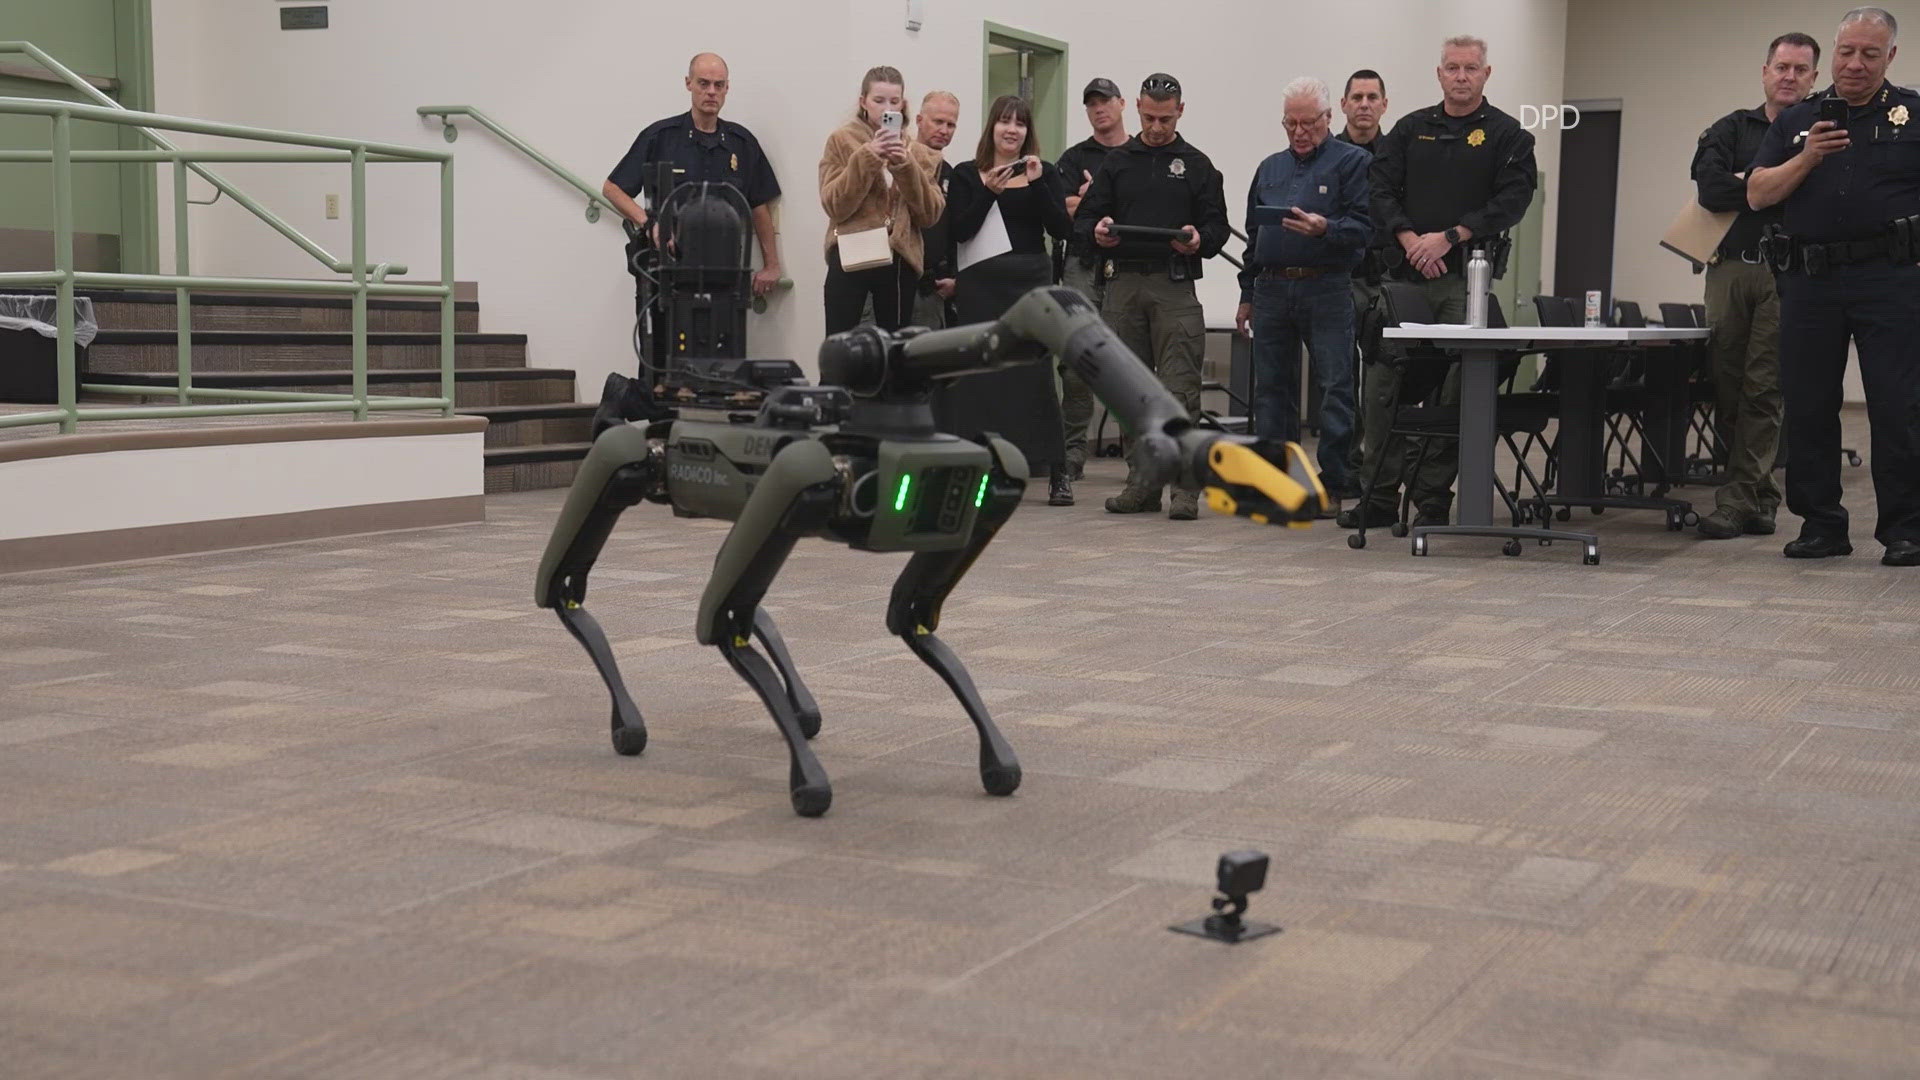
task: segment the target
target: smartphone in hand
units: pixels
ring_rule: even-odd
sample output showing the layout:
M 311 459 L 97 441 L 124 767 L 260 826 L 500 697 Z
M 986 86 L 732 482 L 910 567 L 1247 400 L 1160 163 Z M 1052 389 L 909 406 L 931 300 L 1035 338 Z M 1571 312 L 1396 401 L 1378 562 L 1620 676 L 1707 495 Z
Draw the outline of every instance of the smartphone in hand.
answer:
M 1819 102 L 1816 120 L 1833 122 L 1841 129 L 1847 128 L 1849 104 L 1836 94 L 1823 99 Z
M 897 135 L 902 133 L 904 129 L 904 119 L 903 114 L 897 111 L 889 110 L 882 113 L 881 118 L 881 126 Z

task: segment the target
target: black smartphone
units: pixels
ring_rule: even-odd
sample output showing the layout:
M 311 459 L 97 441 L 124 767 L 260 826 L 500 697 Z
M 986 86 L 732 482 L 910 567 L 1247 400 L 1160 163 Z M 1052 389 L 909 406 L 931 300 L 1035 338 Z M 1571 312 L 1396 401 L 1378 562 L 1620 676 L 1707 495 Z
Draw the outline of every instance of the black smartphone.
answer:
M 1843 129 L 1847 126 L 1849 107 L 1845 99 L 1836 95 L 1823 98 L 1818 104 L 1817 121 L 1830 121 Z

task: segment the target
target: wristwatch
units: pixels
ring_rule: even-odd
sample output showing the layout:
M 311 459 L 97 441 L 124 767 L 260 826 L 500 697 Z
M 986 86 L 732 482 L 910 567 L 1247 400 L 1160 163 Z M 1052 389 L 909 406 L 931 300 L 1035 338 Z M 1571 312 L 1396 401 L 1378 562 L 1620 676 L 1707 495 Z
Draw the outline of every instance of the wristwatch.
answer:
M 1443 232 L 1444 237 L 1450 245 L 1458 245 L 1463 240 L 1457 227 L 1451 227 Z

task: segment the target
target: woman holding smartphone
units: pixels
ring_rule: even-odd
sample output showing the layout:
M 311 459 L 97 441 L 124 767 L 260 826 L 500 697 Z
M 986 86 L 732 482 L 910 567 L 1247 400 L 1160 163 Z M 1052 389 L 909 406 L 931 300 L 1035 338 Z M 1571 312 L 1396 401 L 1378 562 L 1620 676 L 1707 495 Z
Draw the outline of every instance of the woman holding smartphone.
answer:
M 830 224 L 825 242 L 828 267 L 824 291 L 826 333 L 834 334 L 857 326 L 866 303 L 871 300 L 875 323 L 886 330 L 900 329 L 910 315 L 924 260 L 921 231 L 939 220 L 946 201 L 935 181 L 939 156 L 924 145 L 906 140 L 905 83 L 897 68 L 882 66 L 870 69 L 863 78 L 855 117 L 828 137 L 819 166 L 820 196 Z
M 1065 205 L 1066 189 L 1056 165 L 1042 160 L 1027 101 L 1015 96 L 1001 96 L 989 108 L 974 160 L 956 165 L 949 186 L 951 234 L 963 263 L 956 278 L 955 303 L 962 324 L 995 320 L 1028 290 L 1052 283 L 1052 268 L 1044 237 L 1066 240 L 1072 229 Z M 1063 427 L 1051 364 L 1037 363 L 945 382 L 934 398 L 940 429 L 969 437 L 982 431 L 994 431 L 1016 444 L 1027 458 L 1031 475 L 1050 475 L 1049 504 L 1072 505 L 1071 487 L 1066 478 Z M 977 255 L 998 246 L 1003 231 L 1006 250 L 966 264 L 970 244 Z

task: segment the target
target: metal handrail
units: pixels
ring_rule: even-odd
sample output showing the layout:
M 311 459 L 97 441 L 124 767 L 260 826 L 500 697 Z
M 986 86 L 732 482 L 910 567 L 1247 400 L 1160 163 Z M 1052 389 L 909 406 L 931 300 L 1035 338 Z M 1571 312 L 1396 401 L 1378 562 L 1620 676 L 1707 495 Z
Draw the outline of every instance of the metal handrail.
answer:
M 622 217 L 619 209 L 606 199 L 600 190 L 592 187 L 476 107 L 467 105 L 420 106 L 415 111 L 422 117 L 439 117 L 443 127 L 443 138 L 450 143 L 457 140 L 458 130 L 451 118 L 455 116 L 466 116 L 477 122 L 514 148 L 589 198 L 585 213 L 586 221 L 594 223 L 600 219 L 602 207 L 614 213 L 616 221 Z
M 0 161 L 50 162 L 54 179 L 54 270 L 0 273 L 0 286 L 53 286 L 56 296 L 57 410 L 0 417 L 0 428 L 57 422 L 62 433 L 73 433 L 79 421 L 349 411 L 360 421 L 375 411 L 431 408 L 452 415 L 455 389 L 454 367 L 453 158 L 449 152 L 211 122 L 123 108 L 0 96 L 0 113 L 47 117 L 53 126 L 49 151 L 9 151 Z M 203 160 L 278 162 L 335 161 L 350 164 L 352 258 L 338 271 L 352 274 L 351 282 L 197 276 L 190 273 L 187 173 L 191 169 L 207 176 L 238 201 L 252 202 L 197 166 Z M 191 294 L 193 289 L 346 293 L 352 300 L 352 392 L 348 394 L 224 390 L 191 385 Z M 78 392 L 145 395 L 150 389 L 113 384 L 77 384 L 74 292 L 77 287 L 171 287 L 176 289 L 178 405 L 78 410 Z M 76 162 L 170 162 L 173 168 L 175 212 L 175 274 L 92 273 L 75 269 L 72 170 Z M 441 277 L 436 285 L 388 283 L 388 274 L 405 272 L 397 263 L 370 264 L 366 252 L 367 212 L 366 167 L 371 162 L 438 163 L 441 181 Z M 440 397 L 369 396 L 367 382 L 367 328 L 370 296 L 431 296 L 440 300 Z M 74 151 L 71 130 L 77 120 L 137 128 L 163 150 Z M 291 145 L 304 149 L 273 151 L 181 150 L 154 133 L 156 129 Z M 0 43 L 31 55 L 59 72 L 66 70 L 26 43 Z M 228 398 L 241 403 L 224 405 L 189 404 L 195 397 Z M 279 230 L 297 243 L 305 240 L 290 228 Z
M 187 167 L 248 210 L 265 223 L 301 248 L 331 271 L 338 273 L 353 273 L 353 265 L 337 258 L 284 220 L 243 193 L 219 175 L 194 163 Z M 29 42 L 19 41 L 0 41 L 0 54 L 21 54 L 27 56 L 57 76 L 70 87 L 95 102 L 97 106 L 132 114 L 135 110 L 127 110 L 84 77 L 72 71 Z M 132 124 L 144 137 L 164 151 L 178 150 L 171 142 L 155 133 L 150 124 Z M 390 272 L 404 275 L 408 269 L 402 264 L 395 264 Z M 205 134 L 223 134 L 217 130 Z

